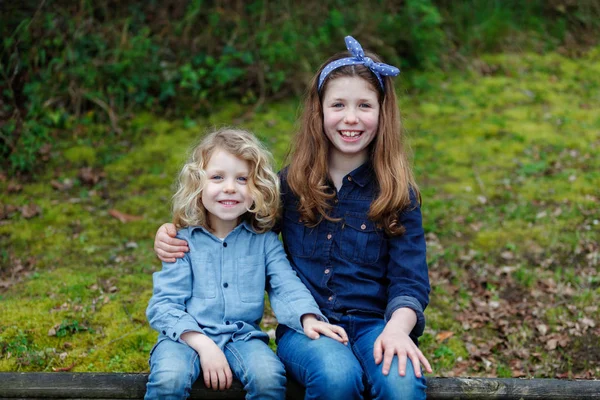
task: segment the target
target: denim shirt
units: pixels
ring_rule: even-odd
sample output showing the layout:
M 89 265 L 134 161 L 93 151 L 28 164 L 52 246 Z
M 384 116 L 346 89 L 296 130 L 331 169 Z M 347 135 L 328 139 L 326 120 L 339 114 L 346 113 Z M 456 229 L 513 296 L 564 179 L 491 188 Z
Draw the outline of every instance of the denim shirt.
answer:
M 189 227 L 179 231 L 177 237 L 187 241 L 190 251 L 182 258 L 173 263 L 163 263 L 162 270 L 153 274 L 153 294 L 146 311 L 151 327 L 159 332 L 158 342 L 168 339 L 179 342 L 182 333 L 193 331 L 204 333 L 222 349 L 227 342 L 257 338 L 268 341 L 268 335 L 260 330 L 259 324 L 262 318 L 264 309 L 264 293 L 266 289 L 278 321 L 302 333 L 301 316 L 305 314 L 315 314 L 317 318 L 326 321 L 310 293 L 290 266 L 282 246 L 275 233 L 271 232 L 257 234 L 246 221 L 239 225 L 222 241 L 202 227 Z
M 283 216 L 279 226 L 290 262 L 302 281 L 312 293 L 323 313 L 332 322 L 338 321 L 345 314 L 358 314 L 379 316 L 387 321 L 395 310 L 405 307 L 412 309 L 417 314 L 417 322 L 410 336 L 415 341 L 423 332 L 425 324 L 424 310 L 428 304 L 430 289 L 426 259 L 426 245 L 419 204 L 411 190 L 411 207 L 399 213 L 399 221 L 407 230 L 402 236 L 390 236 L 367 217 L 370 205 L 379 191 L 371 162 L 367 162 L 345 176 L 339 193 L 331 182 L 331 190 L 336 193 L 330 213 L 333 218 L 340 218 L 339 222 L 332 222 L 324 219 L 314 228 L 305 226 L 297 210 L 298 199 L 289 188 L 286 178 L 287 170 L 280 172 L 283 204 Z

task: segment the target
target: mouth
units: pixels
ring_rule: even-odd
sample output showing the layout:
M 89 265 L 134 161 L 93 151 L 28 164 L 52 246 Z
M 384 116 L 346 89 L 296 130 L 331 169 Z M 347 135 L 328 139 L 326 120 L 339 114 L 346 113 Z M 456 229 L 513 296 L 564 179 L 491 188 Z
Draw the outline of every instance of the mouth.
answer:
M 217 202 L 225 207 L 233 207 L 239 204 L 240 203 L 239 201 L 231 200 L 222 200 Z
M 338 132 L 344 141 L 351 142 L 353 142 L 359 140 L 362 135 L 364 131 L 354 130 L 339 130 Z

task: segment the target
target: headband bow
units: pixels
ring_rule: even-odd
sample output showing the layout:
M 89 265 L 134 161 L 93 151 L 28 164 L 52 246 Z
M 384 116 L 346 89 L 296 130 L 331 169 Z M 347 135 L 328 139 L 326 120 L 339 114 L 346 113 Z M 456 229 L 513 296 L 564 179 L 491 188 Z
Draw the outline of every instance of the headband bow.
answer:
M 328 64 L 322 71 L 319 77 L 318 90 L 320 90 L 326 78 L 329 74 L 332 71 L 343 66 L 352 65 L 357 65 L 361 64 L 370 69 L 377 78 L 383 91 L 384 85 L 382 76 L 397 76 L 401 71 L 397 68 L 388 64 L 375 62 L 370 58 L 365 56 L 365 54 L 360 44 L 351 36 L 345 37 L 345 41 L 348 51 L 354 56 L 336 60 Z

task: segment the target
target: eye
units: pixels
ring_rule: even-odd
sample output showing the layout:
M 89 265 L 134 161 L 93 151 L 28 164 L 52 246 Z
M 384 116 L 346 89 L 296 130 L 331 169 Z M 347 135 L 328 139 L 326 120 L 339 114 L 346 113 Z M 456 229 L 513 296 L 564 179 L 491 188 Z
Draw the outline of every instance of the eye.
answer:
M 221 175 L 215 174 L 213 175 L 211 175 L 210 179 L 213 180 L 221 180 L 223 179 Z
M 337 103 L 333 103 L 332 106 L 334 108 L 339 108 L 343 107 L 343 104 L 339 102 L 335 102 Z
M 364 108 L 370 108 L 372 107 L 370 103 L 361 103 L 359 106 L 359 107 Z
M 247 184 L 248 178 L 244 176 L 240 177 L 237 178 L 237 179 L 239 183 L 243 184 Z

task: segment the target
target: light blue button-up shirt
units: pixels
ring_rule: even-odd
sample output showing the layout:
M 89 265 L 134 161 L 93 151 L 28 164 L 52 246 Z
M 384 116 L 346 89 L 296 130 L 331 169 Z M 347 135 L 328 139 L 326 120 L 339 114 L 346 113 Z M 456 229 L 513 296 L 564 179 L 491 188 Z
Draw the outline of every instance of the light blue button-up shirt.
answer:
M 222 241 L 201 226 L 189 227 L 179 231 L 177 237 L 187 241 L 190 251 L 182 258 L 173 263 L 163 263 L 162 270 L 153 274 L 153 294 L 146 312 L 151 327 L 159 332 L 158 342 L 168 339 L 178 341 L 181 334 L 190 331 L 200 332 L 208 336 L 222 349 L 227 342 L 257 338 L 268 341 L 268 335 L 261 331 L 259 326 L 264 310 L 264 291 L 268 292 L 271 306 L 279 322 L 302 333 L 301 316 L 305 314 L 315 314 L 319 319 L 326 321 L 312 296 L 291 267 L 282 246 L 275 233 L 271 232 L 257 234 L 246 221 L 239 225 Z

